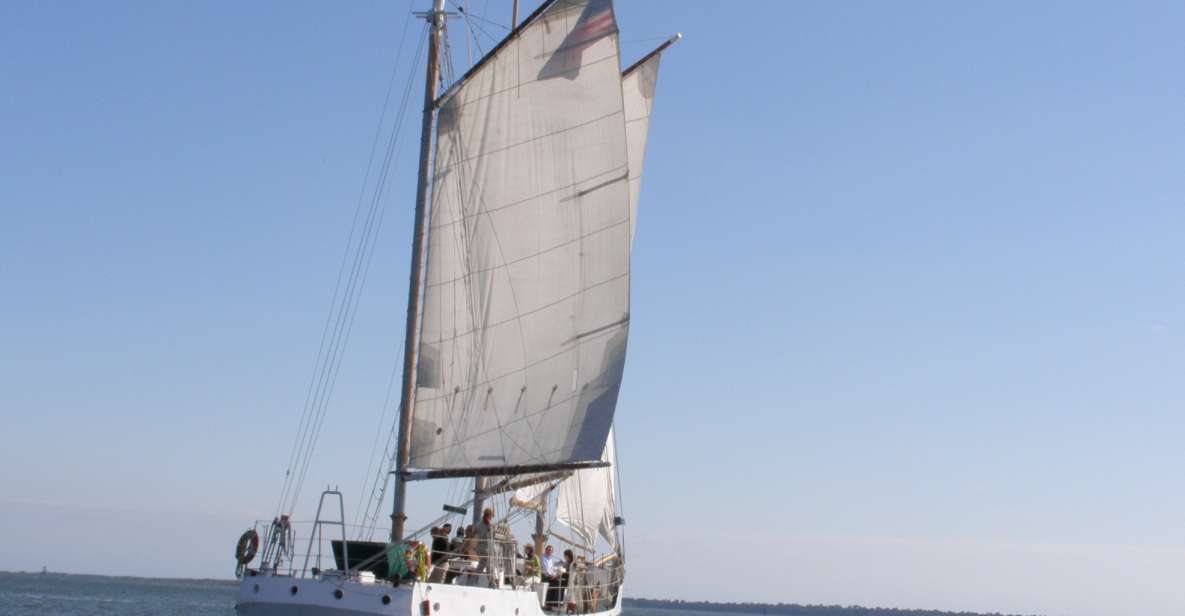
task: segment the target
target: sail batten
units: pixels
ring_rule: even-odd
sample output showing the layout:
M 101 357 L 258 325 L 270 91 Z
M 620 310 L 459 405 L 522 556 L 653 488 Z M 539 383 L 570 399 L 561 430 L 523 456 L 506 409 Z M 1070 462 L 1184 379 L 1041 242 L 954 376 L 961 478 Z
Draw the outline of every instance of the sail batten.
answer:
M 631 222 L 630 168 L 616 24 L 609 0 L 556 0 L 546 4 L 439 99 L 432 201 L 410 466 L 428 471 L 477 473 L 502 468 L 539 468 L 599 462 L 616 406 L 628 335 Z

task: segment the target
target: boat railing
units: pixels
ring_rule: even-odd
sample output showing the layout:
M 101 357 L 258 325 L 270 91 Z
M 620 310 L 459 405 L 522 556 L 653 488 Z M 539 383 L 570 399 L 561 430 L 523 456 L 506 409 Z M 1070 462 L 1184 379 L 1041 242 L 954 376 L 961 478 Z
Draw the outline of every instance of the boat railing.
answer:
M 258 572 L 296 577 L 315 577 L 326 571 L 335 571 L 341 569 L 346 561 L 356 566 L 359 557 L 348 555 L 349 548 L 359 544 L 386 545 L 385 542 L 369 542 L 365 540 L 373 531 L 371 527 L 337 522 L 311 521 L 281 521 L 273 520 L 256 520 L 253 527 L 261 539 L 259 558 L 248 566 Z M 324 528 L 331 525 L 332 529 Z
M 516 552 L 514 542 L 504 542 L 485 556 L 472 552 L 440 552 L 434 564 L 429 567 L 424 582 L 431 584 L 451 584 L 468 586 L 532 591 L 537 594 L 541 605 L 558 612 L 579 614 L 606 610 L 615 606 L 624 576 L 624 567 L 614 555 L 598 559 L 578 557 L 574 562 L 558 566 L 555 576 L 545 576 L 542 571 L 531 571 L 525 558 Z M 501 560 L 496 548 L 505 546 L 510 556 Z
M 540 572 L 534 576 L 523 555 L 525 546 L 514 541 L 487 540 L 485 551 L 479 547 L 480 541 L 472 538 L 451 545 L 452 551 L 437 552 L 434 559 L 431 549 L 431 537 L 420 537 L 428 561 L 423 571 L 416 571 L 414 557 L 401 583 L 416 582 L 533 591 L 537 593 L 541 604 L 558 610 L 599 611 L 615 604 L 624 574 L 624 567 L 612 556 L 599 559 L 580 557 L 565 567 L 560 565 L 559 574 L 550 580 Z M 366 570 L 381 562 L 381 570 L 386 570 L 388 542 L 383 541 L 365 541 L 374 533 L 372 527 L 320 520 L 279 522 L 275 519 L 256 521 L 254 527 L 262 541 L 259 559 L 249 565 L 248 574 L 308 578 L 336 577 L 380 584 L 392 584 L 393 580 Z M 382 549 L 369 558 L 362 555 L 348 556 L 348 550 L 360 545 Z

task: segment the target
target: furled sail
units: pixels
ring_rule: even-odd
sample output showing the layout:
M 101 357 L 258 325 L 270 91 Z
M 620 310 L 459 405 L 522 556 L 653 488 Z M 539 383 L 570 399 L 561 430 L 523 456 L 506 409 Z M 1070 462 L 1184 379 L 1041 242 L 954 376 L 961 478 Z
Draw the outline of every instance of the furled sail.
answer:
M 556 0 L 544 5 L 440 99 L 416 396 L 412 420 L 411 467 L 426 469 L 474 469 L 598 461 L 604 451 L 622 378 L 629 321 L 630 227 L 629 169 L 616 25 L 610 0 Z
M 651 113 L 653 108 L 658 72 L 661 59 L 661 51 L 650 55 L 624 72 L 622 76 L 622 83 L 627 135 L 627 146 L 629 162 L 630 227 L 631 244 L 635 233 L 642 174 Z
M 614 440 L 610 434 L 602 460 L 609 462 L 610 466 L 576 471 L 573 476 L 562 482 L 557 489 L 556 519 L 567 526 L 590 546 L 595 545 L 597 534 L 603 537 L 612 545 L 617 545 L 614 530 L 615 504 L 613 479 L 616 463 Z
M 545 511 L 546 497 L 552 486 L 543 484 L 537 484 L 516 490 L 511 499 L 510 504 L 515 507 L 537 511 Z

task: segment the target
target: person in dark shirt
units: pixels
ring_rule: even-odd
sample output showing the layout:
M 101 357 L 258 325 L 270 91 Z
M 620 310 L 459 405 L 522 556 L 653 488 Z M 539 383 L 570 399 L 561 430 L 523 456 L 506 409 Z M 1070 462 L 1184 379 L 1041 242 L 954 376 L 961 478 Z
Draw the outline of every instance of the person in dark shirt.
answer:
M 560 577 L 560 590 L 561 604 L 566 601 L 571 602 L 575 597 L 569 596 L 569 592 L 570 577 L 574 567 L 574 552 L 570 549 L 565 549 L 563 553 L 563 571 Z
M 448 537 L 452 529 L 451 524 L 446 524 L 445 526 L 432 529 L 431 558 L 432 565 L 437 565 L 442 563 L 448 559 L 449 545 Z
M 494 574 L 492 559 L 494 552 L 494 521 L 495 513 L 492 508 L 484 508 L 481 522 L 475 526 L 475 535 L 477 539 L 476 550 L 479 562 L 478 569 L 479 573 L 483 575 L 483 582 L 489 587 L 495 587 L 497 583 Z
M 448 553 L 446 560 L 464 555 L 465 537 L 465 530 L 458 526 L 455 538 L 448 544 Z M 454 579 L 461 574 L 461 569 L 453 565 L 446 573 L 444 581 L 449 584 L 453 583 Z M 445 526 L 451 528 L 450 524 Z

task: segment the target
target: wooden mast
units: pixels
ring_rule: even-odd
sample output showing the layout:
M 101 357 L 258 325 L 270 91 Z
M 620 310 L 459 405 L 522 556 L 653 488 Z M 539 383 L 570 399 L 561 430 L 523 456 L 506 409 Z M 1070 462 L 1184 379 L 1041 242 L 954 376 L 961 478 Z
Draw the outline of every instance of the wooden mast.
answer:
M 404 536 L 406 495 L 407 484 L 405 471 L 409 464 L 411 431 L 415 392 L 421 322 L 420 301 L 423 272 L 423 253 L 426 212 L 429 198 L 432 133 L 439 76 L 439 54 L 445 18 L 445 0 L 433 0 L 433 9 L 425 16 L 431 24 L 427 63 L 419 167 L 415 206 L 413 240 L 408 295 L 399 425 L 392 519 L 391 542 L 401 541 Z

